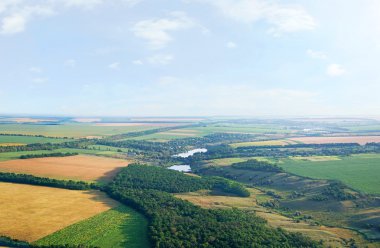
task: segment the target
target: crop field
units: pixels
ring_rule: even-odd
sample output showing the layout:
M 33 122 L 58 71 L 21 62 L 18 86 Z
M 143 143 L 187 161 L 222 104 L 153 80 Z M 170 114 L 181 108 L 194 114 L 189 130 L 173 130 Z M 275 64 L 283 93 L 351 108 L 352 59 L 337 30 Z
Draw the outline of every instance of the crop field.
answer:
M 209 160 L 207 162 L 208 165 L 219 166 L 228 166 L 234 163 L 244 162 L 250 159 L 255 159 L 261 161 L 272 162 L 272 160 L 264 157 L 245 157 L 243 158 L 225 158 Z
M 86 155 L 92 155 L 108 157 L 121 158 L 126 158 L 126 157 L 125 153 L 127 149 L 121 149 L 122 151 L 121 153 L 117 151 L 119 149 L 112 149 L 105 146 L 94 146 L 94 149 L 81 149 L 67 148 L 63 148 L 52 150 L 44 150 L 28 151 L 6 152 L 0 153 L 0 161 L 5 161 L 18 159 L 22 155 L 43 154 L 47 154 L 59 152 L 66 153 L 76 153 Z
M 14 160 L 4 161 L 0 162 L 0 172 L 7 172 L 31 174 L 38 176 L 55 178 L 60 179 L 85 180 L 92 181 L 108 181 L 118 172 L 121 167 L 127 166 L 130 162 L 125 160 L 94 156 L 77 155 L 79 156 L 61 157 L 54 157 Z
M 84 244 L 102 248 L 112 247 L 117 248 L 127 247 L 132 248 L 140 248 L 150 247 L 148 241 L 147 229 L 148 224 L 146 219 L 140 214 L 128 207 L 124 206 L 120 206 L 118 207 L 107 211 L 85 220 L 79 222 L 65 228 L 34 242 L 34 244 L 46 246 L 53 245 L 66 245 L 64 244 L 79 245 Z
M 21 145 L 36 143 L 57 143 L 69 141 L 73 140 L 71 139 L 51 138 L 40 137 L 26 136 L 14 136 L 0 135 L 0 146 L 1 144 L 5 144 L 12 145 L 10 144 L 18 145 L 16 144 Z
M 318 144 L 339 143 L 358 143 L 362 145 L 373 142 L 380 142 L 380 136 L 344 136 L 340 137 L 308 137 L 292 138 L 288 140 L 292 141 L 299 142 L 307 144 Z
M 204 208 L 235 208 L 253 211 L 259 216 L 267 220 L 269 225 L 275 227 L 279 227 L 292 232 L 301 232 L 310 237 L 318 241 L 320 240 L 324 240 L 325 244 L 330 245 L 333 247 L 343 247 L 343 239 L 349 239 L 353 237 L 360 242 L 364 242 L 362 238 L 354 232 L 343 228 L 334 228 L 321 225 L 314 225 L 304 221 L 296 222 L 290 218 L 269 210 L 257 204 L 258 199 L 260 201 L 271 199 L 264 193 L 255 189 L 249 189 L 252 195 L 248 198 L 227 196 L 211 195 L 206 191 L 190 192 L 192 193 L 175 194 L 176 197 L 189 201 Z
M 291 140 L 269 140 L 267 141 L 262 141 L 248 142 L 244 142 L 231 144 L 231 146 L 235 148 L 239 147 L 254 146 L 283 146 L 291 144 L 295 144 L 297 143 Z
M 42 135 L 52 137 L 71 137 L 75 138 L 86 137 L 100 137 L 124 133 L 147 130 L 156 128 L 162 125 L 155 126 L 151 125 L 140 125 L 118 126 L 99 126 L 95 124 L 85 123 L 79 123 L 77 124 L 48 125 L 24 124 L 0 124 L 0 133 L 15 134 Z M 162 126 L 166 126 L 163 123 Z
M 32 242 L 57 231 L 80 221 L 91 217 L 115 207 L 120 204 L 106 197 L 104 193 L 93 191 L 74 191 L 70 190 L 46 187 L 7 183 L 0 183 L 0 235 L 12 237 L 12 238 Z
M 330 161 L 325 158 L 321 161 L 313 160 L 311 156 L 310 159 L 283 159 L 279 165 L 289 172 L 302 176 L 320 179 L 334 179 L 339 180 L 351 187 L 366 193 L 375 194 L 380 194 L 380 182 L 379 178 L 380 172 L 380 154 L 363 154 L 359 155 L 354 155 L 347 157 L 340 157 L 340 159 L 333 157 Z
M 199 137 L 205 134 L 196 130 L 186 129 L 176 129 L 170 131 L 152 134 L 133 138 L 131 139 L 140 140 L 155 141 L 159 142 L 163 142 L 175 139 L 187 138 L 188 137 Z
M 276 134 L 274 133 L 281 134 L 285 134 L 293 132 L 290 130 L 285 129 L 279 126 L 273 125 L 254 125 L 232 124 L 216 124 L 214 125 L 209 125 L 205 127 L 196 127 L 191 129 L 191 130 L 195 130 L 205 135 L 213 133 L 221 132 L 228 133 L 237 133 L 258 134 Z
M 343 127 L 349 129 L 350 131 L 357 132 L 380 132 L 380 125 L 359 125 L 361 126 L 355 125 L 356 126 L 351 126 Z

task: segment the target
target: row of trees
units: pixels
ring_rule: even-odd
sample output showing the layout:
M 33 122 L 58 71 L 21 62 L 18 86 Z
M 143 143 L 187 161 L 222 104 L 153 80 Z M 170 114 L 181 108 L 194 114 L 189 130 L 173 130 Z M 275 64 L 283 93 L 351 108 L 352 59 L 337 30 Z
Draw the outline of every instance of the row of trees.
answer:
M 45 186 L 75 190 L 99 189 L 99 186 L 95 184 L 81 181 L 65 180 L 61 180 L 42 177 L 38 177 L 31 175 L 24 174 L 6 173 L 0 173 L 0 181 L 2 182 L 6 182 L 26 184 L 36 185 L 41 186 Z
M 23 159 L 37 158 L 52 157 L 62 157 L 75 156 L 79 154 L 75 152 L 73 153 L 69 152 L 65 153 L 59 152 L 54 152 L 56 153 L 52 153 L 36 154 L 30 154 L 22 155 L 18 158 Z
M 368 143 L 362 146 L 355 143 L 346 144 L 342 143 L 343 144 L 301 144 L 286 146 L 256 146 L 232 148 L 231 146 L 224 144 L 209 146 L 207 146 L 208 152 L 206 153 L 197 153 L 190 157 L 181 159 L 180 161 L 187 164 L 199 164 L 201 161 L 221 158 L 240 157 L 267 157 L 280 158 L 292 156 L 346 156 L 354 154 L 367 153 L 380 153 L 380 143 Z

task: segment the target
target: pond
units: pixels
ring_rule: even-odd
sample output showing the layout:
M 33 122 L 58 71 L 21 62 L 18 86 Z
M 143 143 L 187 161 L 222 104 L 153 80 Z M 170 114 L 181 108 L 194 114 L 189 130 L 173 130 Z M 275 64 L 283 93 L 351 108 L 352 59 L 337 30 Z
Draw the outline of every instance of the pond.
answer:
M 203 148 L 197 148 L 199 149 L 194 149 L 187 152 L 178 154 L 172 156 L 175 157 L 186 158 L 192 156 L 196 153 L 203 153 L 207 152 L 207 149 Z M 174 170 L 182 172 L 191 172 L 191 168 L 190 165 L 175 165 L 167 168 L 173 170 Z
M 207 152 L 207 149 L 203 148 L 197 148 L 199 149 L 195 149 L 185 152 L 186 153 L 182 153 L 175 155 L 172 156 L 174 157 L 186 158 L 192 156 L 196 153 L 203 153 Z

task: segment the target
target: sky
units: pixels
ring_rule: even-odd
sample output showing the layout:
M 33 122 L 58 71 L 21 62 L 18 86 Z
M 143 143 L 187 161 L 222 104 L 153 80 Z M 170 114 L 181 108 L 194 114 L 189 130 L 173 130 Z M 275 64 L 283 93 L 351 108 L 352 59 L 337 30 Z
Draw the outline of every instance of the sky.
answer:
M 269 116 L 329 115 L 333 116 L 364 115 L 380 115 L 380 14 L 380 0 L 321 0 L 317 1 L 285 0 L 94 0 L 0 0 L 0 114 L 59 115 L 82 116 L 201 116 L 220 115 Z

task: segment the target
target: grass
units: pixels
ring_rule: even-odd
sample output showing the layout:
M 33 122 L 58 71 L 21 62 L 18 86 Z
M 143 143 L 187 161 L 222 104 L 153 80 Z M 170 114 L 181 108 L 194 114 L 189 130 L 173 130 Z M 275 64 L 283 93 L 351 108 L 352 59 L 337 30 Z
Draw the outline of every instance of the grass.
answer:
M 139 248 L 150 247 L 148 242 L 147 229 L 148 224 L 146 219 L 140 214 L 128 207 L 124 206 L 119 206 L 119 207 L 112 209 L 88 219 L 72 225 L 41 239 L 33 244 L 46 246 L 53 245 L 63 245 L 67 244 L 74 245 L 78 245 L 83 244 L 98 247 L 109 247 L 118 248 L 127 247 L 132 248 L 134 247 Z
M 8 183 L 0 183 L 0 235 L 8 236 L 17 239 L 32 242 L 80 221 L 91 217 L 115 207 L 120 205 L 109 198 L 103 193 L 96 191 L 77 191 L 62 189 L 29 185 Z
M 306 159 L 302 160 L 298 159 L 284 159 L 280 165 L 282 167 L 286 170 L 297 175 L 320 179 L 336 179 L 355 189 L 366 193 L 375 194 L 380 194 L 380 182 L 379 178 L 380 172 L 380 154 L 363 154 L 359 155 L 354 155 L 347 157 L 341 157 L 339 161 L 335 158 L 330 160 L 314 161 L 310 161 L 310 159 Z
M 147 130 L 157 128 L 157 126 L 148 126 L 144 125 L 138 126 L 98 126 L 91 124 L 79 123 L 81 124 L 65 124 L 59 125 L 27 124 L 0 124 L 0 133 L 18 134 L 37 135 L 42 135 L 52 137 L 76 137 L 74 138 L 93 136 L 99 137 L 100 136 L 106 136 L 124 133 Z
M 25 136 L 6 136 L 0 135 L 0 144 L 2 143 L 13 144 L 11 143 L 22 144 L 42 143 L 57 143 L 71 141 L 71 139 L 50 138 L 41 137 Z

